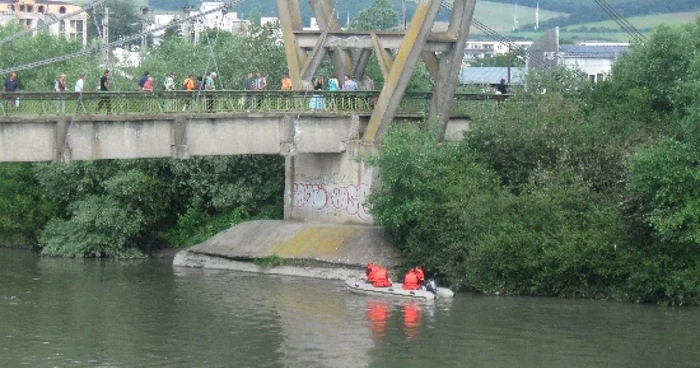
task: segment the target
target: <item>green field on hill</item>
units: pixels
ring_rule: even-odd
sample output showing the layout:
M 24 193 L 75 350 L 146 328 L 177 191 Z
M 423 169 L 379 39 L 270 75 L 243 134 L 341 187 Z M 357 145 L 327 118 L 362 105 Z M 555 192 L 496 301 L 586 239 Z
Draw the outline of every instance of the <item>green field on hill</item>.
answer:
M 478 1 L 475 11 L 474 18 L 485 24 L 498 32 L 508 32 L 512 30 L 514 23 L 515 6 L 513 5 L 488 1 Z M 521 27 L 527 24 L 534 24 L 536 16 L 536 9 L 534 8 L 519 6 L 517 11 L 518 17 L 518 22 Z M 543 21 L 560 16 L 567 15 L 564 13 L 560 13 L 551 11 L 547 11 L 540 9 L 540 21 Z
M 626 19 L 634 26 L 640 30 L 654 28 L 662 24 L 672 25 L 683 24 L 694 21 L 699 13 L 697 12 L 682 12 L 678 13 L 670 13 L 630 17 Z M 566 29 L 570 30 L 574 30 L 581 27 L 585 27 L 589 29 L 594 28 L 599 28 L 620 29 L 619 25 L 613 20 L 608 20 L 608 21 L 580 24 L 567 26 Z

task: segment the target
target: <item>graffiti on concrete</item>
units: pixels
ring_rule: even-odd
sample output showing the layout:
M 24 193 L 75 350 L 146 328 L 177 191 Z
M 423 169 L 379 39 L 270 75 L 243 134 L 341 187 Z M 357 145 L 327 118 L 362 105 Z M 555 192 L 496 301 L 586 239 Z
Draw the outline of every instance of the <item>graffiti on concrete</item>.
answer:
M 371 221 L 371 217 L 367 209 L 364 204 L 370 193 L 370 187 L 363 183 L 359 187 L 354 185 L 331 185 L 323 183 L 295 183 L 294 188 L 294 207 L 321 212 L 325 214 L 337 215 L 343 214 L 358 218 L 365 222 Z

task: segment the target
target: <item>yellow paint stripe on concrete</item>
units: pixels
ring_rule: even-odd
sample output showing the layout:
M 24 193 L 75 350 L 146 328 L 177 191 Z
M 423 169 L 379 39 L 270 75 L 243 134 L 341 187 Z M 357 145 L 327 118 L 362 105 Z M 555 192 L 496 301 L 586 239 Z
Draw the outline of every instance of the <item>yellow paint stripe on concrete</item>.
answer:
M 296 236 L 281 244 L 273 250 L 273 254 L 282 257 L 307 258 L 314 258 L 322 256 L 333 256 L 339 254 L 341 248 L 346 239 L 354 235 L 356 230 L 352 228 L 324 227 L 310 227 L 299 232 Z

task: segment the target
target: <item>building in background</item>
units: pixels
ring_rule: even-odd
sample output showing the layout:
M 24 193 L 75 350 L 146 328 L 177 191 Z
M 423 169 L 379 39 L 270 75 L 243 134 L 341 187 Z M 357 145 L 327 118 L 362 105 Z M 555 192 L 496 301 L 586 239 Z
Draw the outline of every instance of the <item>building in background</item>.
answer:
M 568 67 L 577 69 L 586 73 L 590 81 L 595 83 L 606 79 L 611 72 L 614 64 L 618 58 L 629 51 L 629 44 L 623 44 L 615 45 L 603 44 L 588 43 L 572 45 L 560 45 L 558 54 L 559 64 Z
M 529 41 L 515 41 L 510 45 L 502 42 L 484 41 L 468 41 L 466 45 L 464 60 L 465 62 L 469 62 L 479 59 L 509 54 L 510 50 L 514 52 L 518 50 L 511 49 L 514 47 L 528 48 L 534 43 Z
M 42 24 L 54 21 L 69 14 L 82 10 L 82 7 L 63 1 L 37 0 L 0 0 L 0 25 L 4 26 L 13 21 L 18 21 L 29 30 L 33 29 Z M 83 46 L 87 45 L 87 26 L 88 16 L 85 12 L 81 12 L 69 18 L 67 18 L 53 24 L 47 29 L 54 35 L 71 39 L 76 39 L 82 42 Z

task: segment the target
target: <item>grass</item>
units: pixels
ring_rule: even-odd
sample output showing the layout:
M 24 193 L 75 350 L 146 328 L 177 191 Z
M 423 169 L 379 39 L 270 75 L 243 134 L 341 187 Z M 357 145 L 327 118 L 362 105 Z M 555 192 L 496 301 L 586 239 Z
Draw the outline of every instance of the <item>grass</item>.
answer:
M 627 42 L 631 41 L 630 35 L 622 31 L 617 32 L 613 31 L 595 32 L 578 32 L 576 31 L 560 30 L 560 38 L 563 40 L 570 40 L 580 42 L 586 41 L 593 42 L 597 41 L 604 42 Z M 514 40 L 538 40 L 544 33 L 532 31 L 526 31 L 524 32 L 517 32 L 505 33 L 503 34 L 506 38 Z M 641 31 L 644 35 L 648 36 L 652 33 L 649 31 Z M 485 39 L 483 35 L 479 39 Z
M 647 29 L 654 28 L 662 24 L 673 25 L 685 24 L 695 20 L 699 13 L 697 12 L 683 12 L 679 13 L 668 13 L 631 17 L 627 18 L 632 25 L 639 29 Z M 573 25 L 571 25 L 564 28 L 568 30 L 574 30 L 581 27 L 592 28 L 599 28 L 620 29 L 619 25 L 612 20 L 598 22 Z
M 514 23 L 514 14 L 515 8 L 513 4 L 507 4 L 490 1 L 478 1 L 475 10 L 474 18 L 487 25 L 491 28 L 501 33 L 511 31 Z M 518 23 L 522 25 L 535 23 L 535 17 L 536 9 L 531 7 L 518 6 Z M 540 21 L 544 21 L 559 16 L 568 15 L 565 13 L 550 11 L 540 9 Z M 479 31 L 474 28 L 473 33 L 479 33 Z

